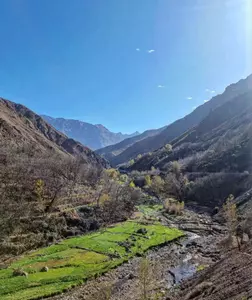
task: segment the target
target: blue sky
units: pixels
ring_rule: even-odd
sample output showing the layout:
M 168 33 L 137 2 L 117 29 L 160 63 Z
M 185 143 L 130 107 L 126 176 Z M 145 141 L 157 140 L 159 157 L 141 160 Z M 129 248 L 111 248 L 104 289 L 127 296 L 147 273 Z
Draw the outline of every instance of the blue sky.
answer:
M 131 132 L 161 127 L 183 116 L 212 96 L 223 91 L 226 86 L 252 73 L 252 27 L 251 23 L 252 7 L 252 0 L 87 0 L 0 0 L 0 36 L 1 40 L 0 61 L 0 96 L 24 104 L 38 113 L 58 117 L 73 118 L 96 124 L 101 123 L 113 131 Z

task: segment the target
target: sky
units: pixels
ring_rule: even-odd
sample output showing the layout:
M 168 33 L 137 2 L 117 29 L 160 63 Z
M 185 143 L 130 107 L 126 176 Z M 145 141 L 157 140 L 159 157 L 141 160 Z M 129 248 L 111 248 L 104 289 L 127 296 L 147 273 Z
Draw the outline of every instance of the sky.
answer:
M 252 73 L 252 0 L 88 0 L 0 0 L 0 96 L 25 105 L 39 114 L 46 114 L 51 116 L 77 119 L 95 124 L 102 124 L 112 131 L 127 133 L 162 127 L 184 116 L 216 94 L 223 92 L 226 86 Z

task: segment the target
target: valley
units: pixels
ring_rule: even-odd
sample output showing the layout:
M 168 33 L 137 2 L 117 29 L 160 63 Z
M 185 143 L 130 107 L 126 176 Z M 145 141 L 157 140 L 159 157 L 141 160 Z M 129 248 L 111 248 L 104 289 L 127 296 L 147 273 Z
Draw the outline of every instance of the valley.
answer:
M 229 86 L 222 95 L 217 95 L 185 117 L 162 128 L 127 138 L 117 144 L 94 151 L 56 129 L 40 116 L 25 106 L 0 98 L 0 261 L 0 298 L 4 300 L 23 300 L 48 298 L 54 300 L 99 300 L 166 300 L 193 299 L 220 300 L 224 299 L 239 300 L 252 298 L 251 266 L 252 210 L 252 166 L 251 161 L 252 133 L 252 89 L 251 76 Z

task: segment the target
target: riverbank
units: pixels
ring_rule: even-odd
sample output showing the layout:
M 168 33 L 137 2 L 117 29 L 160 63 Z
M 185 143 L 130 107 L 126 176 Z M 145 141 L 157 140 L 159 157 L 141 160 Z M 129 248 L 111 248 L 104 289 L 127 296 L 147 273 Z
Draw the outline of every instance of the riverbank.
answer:
M 193 212 L 186 211 L 184 215 L 179 217 L 169 216 L 160 216 L 161 222 L 170 226 L 184 227 L 185 232 L 187 236 L 174 243 L 147 251 L 146 256 L 149 263 L 149 271 L 151 274 L 148 286 L 148 292 L 150 299 L 170 299 L 166 297 L 176 297 L 179 290 L 178 285 L 184 280 L 195 274 L 200 272 L 220 259 L 220 253 L 217 249 L 217 245 L 223 237 L 223 228 L 217 223 L 213 223 L 212 219 L 206 215 L 199 215 Z M 107 273 L 96 279 L 88 281 L 86 284 L 76 288 L 63 295 L 53 297 L 52 300 L 75 300 L 79 299 L 86 300 L 104 299 L 119 300 L 136 300 L 141 299 L 142 288 L 140 271 L 142 259 L 141 257 L 135 257 L 128 262 Z M 109 299 L 104 294 L 109 293 Z M 210 232 L 210 225 L 212 228 Z M 191 232 L 196 231 L 197 233 Z

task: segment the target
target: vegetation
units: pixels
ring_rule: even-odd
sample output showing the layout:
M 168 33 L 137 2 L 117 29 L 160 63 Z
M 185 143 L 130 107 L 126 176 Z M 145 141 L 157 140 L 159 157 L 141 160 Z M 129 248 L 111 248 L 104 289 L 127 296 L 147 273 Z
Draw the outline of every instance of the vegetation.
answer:
M 152 282 L 152 274 L 149 260 L 146 258 L 142 258 L 141 262 L 140 263 L 139 273 L 139 277 L 141 288 L 141 299 L 144 300 L 149 300 L 148 293 L 151 287 L 150 285 Z
M 171 150 L 172 152 L 172 145 L 170 144 L 166 144 L 165 147 L 166 151 L 170 152 Z
M 181 215 L 183 213 L 184 207 L 184 201 L 180 202 L 172 198 L 167 198 L 169 199 L 165 199 L 164 204 L 164 208 L 166 212 L 170 214 Z
M 0 298 L 3 300 L 13 299 L 17 300 L 26 299 L 34 299 L 51 295 L 65 290 L 82 282 L 86 279 L 103 273 L 127 260 L 131 257 L 137 254 L 141 255 L 149 248 L 170 241 L 183 235 L 183 233 L 175 228 L 170 229 L 157 223 L 157 224 L 146 225 L 136 222 L 128 221 L 95 233 L 94 233 L 66 240 L 58 244 L 28 254 L 14 262 L 10 265 L 8 269 L 0 270 Z M 13 276 L 13 269 L 19 269 L 28 273 L 28 277 L 20 276 Z M 41 272 L 42 267 L 48 267 L 48 272 Z
M 139 191 L 135 190 L 133 184 L 128 185 L 128 175 L 121 175 L 115 168 L 103 171 L 96 166 L 92 167 L 84 161 L 65 155 L 64 160 L 55 153 L 50 156 L 30 146 L 19 146 L 10 143 L 9 145 L 1 145 L 0 152 L 0 254 L 17 255 L 28 250 L 47 245 L 60 239 L 96 229 L 111 223 L 124 221 L 133 213 L 135 204 L 139 196 Z M 88 208 L 83 207 L 88 204 Z
M 145 184 L 147 187 L 151 186 L 151 181 L 152 183 L 150 175 L 146 175 L 145 178 Z

